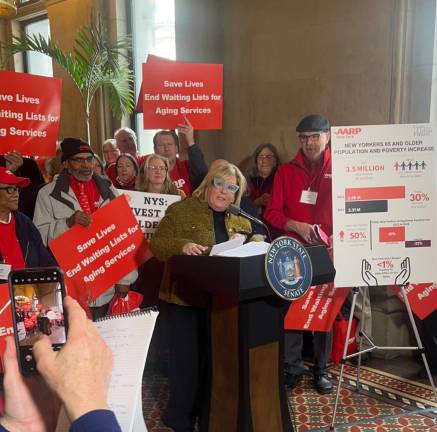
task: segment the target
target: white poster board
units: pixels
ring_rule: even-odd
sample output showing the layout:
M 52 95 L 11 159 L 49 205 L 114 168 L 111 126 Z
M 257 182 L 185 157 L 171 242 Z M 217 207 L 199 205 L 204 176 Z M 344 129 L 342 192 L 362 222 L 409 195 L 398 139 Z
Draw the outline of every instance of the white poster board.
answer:
M 331 133 L 333 177 L 333 228 L 334 262 L 337 272 L 334 284 L 338 287 L 402 284 L 408 281 L 414 283 L 437 281 L 436 248 L 437 233 L 436 202 L 436 125 L 424 124 L 407 124 L 403 125 L 388 125 L 333 127 Z
M 150 193 L 118 189 L 118 192 L 125 195 L 130 206 L 141 228 L 145 234 L 146 239 L 150 239 L 154 233 L 160 221 L 164 216 L 168 206 L 182 199 L 179 195 L 159 194 Z

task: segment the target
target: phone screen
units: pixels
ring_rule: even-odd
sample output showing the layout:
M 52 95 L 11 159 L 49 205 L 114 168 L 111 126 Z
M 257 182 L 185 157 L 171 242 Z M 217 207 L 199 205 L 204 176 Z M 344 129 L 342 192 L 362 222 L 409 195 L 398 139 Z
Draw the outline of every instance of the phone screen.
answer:
M 62 271 L 56 268 L 40 269 L 19 270 L 11 272 L 9 279 L 13 312 L 15 336 L 20 359 L 20 365 L 23 372 L 28 373 L 36 370 L 36 366 L 33 358 L 32 347 L 41 334 L 48 336 L 54 349 L 59 349 L 66 341 L 66 319 L 64 314 L 63 303 L 64 291 Z

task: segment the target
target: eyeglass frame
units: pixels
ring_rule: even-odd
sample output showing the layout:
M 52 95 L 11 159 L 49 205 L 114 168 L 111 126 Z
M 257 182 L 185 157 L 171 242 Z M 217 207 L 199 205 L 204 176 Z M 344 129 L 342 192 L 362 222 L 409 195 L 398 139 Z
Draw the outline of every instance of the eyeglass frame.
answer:
M 297 135 L 300 142 L 301 144 L 309 142 L 315 143 L 319 141 L 322 135 L 328 133 L 325 131 L 319 131 L 321 132 L 317 132 L 310 135 L 305 135 L 301 133 Z
M 259 159 L 265 159 L 269 161 L 277 160 L 276 159 L 276 158 L 274 154 L 264 155 L 259 154 L 257 157 L 257 161 Z
M 178 147 L 177 146 L 175 142 L 169 143 L 171 142 L 166 142 L 168 143 L 162 143 L 156 144 L 156 148 L 160 149 L 160 150 L 172 148 L 174 146 Z
M 214 177 L 212 180 L 212 185 L 218 189 L 220 188 L 220 189 L 228 191 L 235 194 L 239 191 L 240 187 L 238 184 L 228 183 L 219 177 Z
M 89 164 L 93 162 L 95 159 L 94 155 L 84 158 L 78 157 L 72 157 L 67 160 L 70 161 L 71 161 L 76 164 L 81 164 L 85 163 L 85 162 Z
M 17 193 L 19 192 L 19 188 L 16 186 L 8 186 L 4 187 L 0 187 L 0 190 L 4 190 L 6 191 L 8 195 L 13 195 L 16 191 Z M 12 192 L 10 191 L 12 188 Z
M 163 172 L 163 171 L 166 172 L 168 171 L 168 167 L 164 165 L 165 166 L 161 166 L 149 165 L 148 168 L 149 170 Z

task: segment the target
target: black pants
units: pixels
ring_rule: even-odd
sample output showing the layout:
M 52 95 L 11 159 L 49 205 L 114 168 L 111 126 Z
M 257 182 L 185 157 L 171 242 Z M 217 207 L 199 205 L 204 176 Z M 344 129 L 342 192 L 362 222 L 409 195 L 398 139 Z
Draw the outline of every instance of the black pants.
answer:
M 209 350 L 208 346 L 207 311 L 203 309 L 172 304 L 168 304 L 169 356 L 169 376 L 170 396 L 167 407 L 163 417 L 163 423 L 173 428 L 175 432 L 184 432 L 193 431 L 196 419 L 200 415 L 205 383 L 206 360 Z
M 304 372 L 304 364 L 302 356 L 303 342 L 303 331 L 286 331 L 284 337 L 285 348 L 284 357 L 287 372 L 298 376 Z M 329 363 L 332 345 L 332 331 L 328 332 L 314 332 L 313 337 L 314 355 L 315 359 L 314 374 L 317 375 L 327 373 L 329 368 Z

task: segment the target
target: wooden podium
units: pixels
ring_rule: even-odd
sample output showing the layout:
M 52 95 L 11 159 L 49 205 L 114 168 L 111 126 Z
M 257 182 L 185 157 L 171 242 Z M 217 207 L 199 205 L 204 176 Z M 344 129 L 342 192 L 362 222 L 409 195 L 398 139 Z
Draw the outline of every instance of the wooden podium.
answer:
M 209 377 L 200 429 L 201 432 L 264 432 L 268 431 L 283 432 L 293 431 L 290 419 L 284 382 L 283 353 L 283 320 L 288 304 L 275 295 L 267 283 L 264 267 L 264 255 L 241 258 L 197 256 L 176 256 L 171 259 L 171 267 L 173 278 L 196 290 L 205 291 L 211 294 L 210 327 L 211 360 L 208 366 Z

